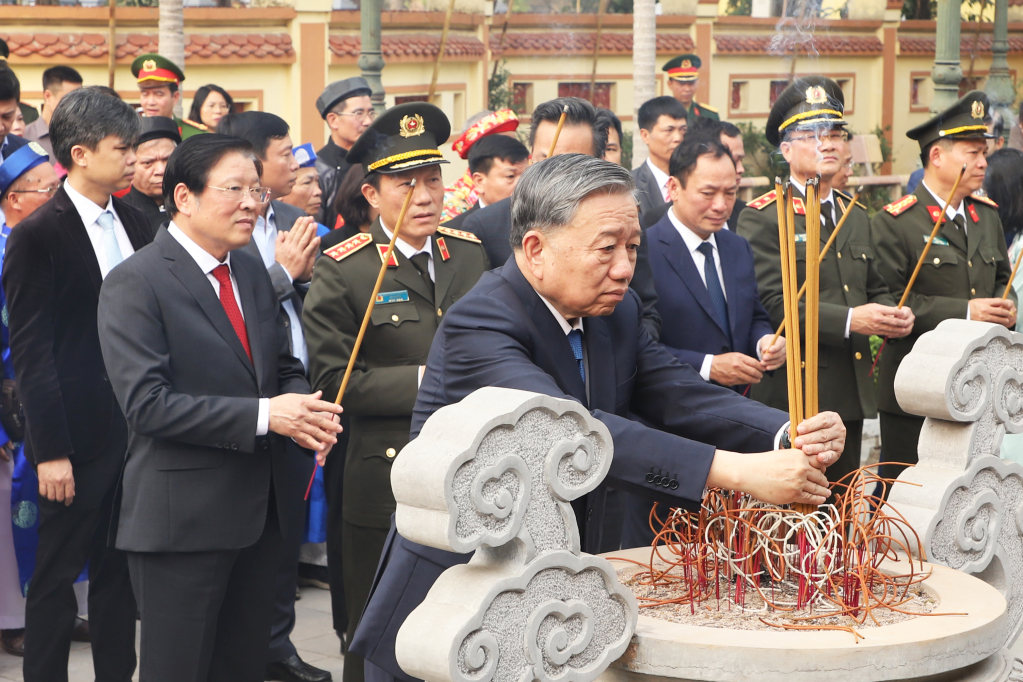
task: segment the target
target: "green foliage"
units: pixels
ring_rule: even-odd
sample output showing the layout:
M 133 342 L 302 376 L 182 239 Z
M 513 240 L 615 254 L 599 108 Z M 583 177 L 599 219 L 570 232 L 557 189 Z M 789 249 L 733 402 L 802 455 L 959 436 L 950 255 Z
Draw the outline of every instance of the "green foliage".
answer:
M 736 16 L 750 16 L 752 13 L 752 0 L 728 0 L 725 11 L 725 15 Z
M 757 128 L 751 123 L 741 123 L 737 125 L 741 129 L 746 156 L 744 160 L 745 172 L 745 177 L 767 177 L 772 184 L 776 176 L 785 177 L 789 175 L 788 165 L 777 148 L 767 140 L 764 130 Z
M 506 65 L 506 60 L 499 60 L 488 82 L 488 110 L 495 111 L 502 109 L 511 108 L 512 102 L 512 94 L 509 84 L 510 73 Z
M 623 138 L 621 141 L 622 154 L 621 165 L 627 169 L 631 169 L 633 166 L 632 162 L 633 148 L 633 133 L 630 131 L 623 131 Z

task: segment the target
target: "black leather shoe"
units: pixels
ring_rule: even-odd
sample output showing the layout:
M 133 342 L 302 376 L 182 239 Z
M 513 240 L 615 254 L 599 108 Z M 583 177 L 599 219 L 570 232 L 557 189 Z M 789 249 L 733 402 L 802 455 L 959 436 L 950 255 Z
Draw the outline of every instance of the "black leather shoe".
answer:
M 0 646 L 4 651 L 13 656 L 24 657 L 24 629 L 12 630 L 0 630 Z
M 331 682 L 332 676 L 330 672 L 319 669 L 301 660 L 299 656 L 295 654 L 286 659 L 268 664 L 266 669 L 265 680 L 285 682 Z
M 77 616 L 72 635 L 72 641 L 90 643 L 91 639 L 89 626 L 89 622 Z

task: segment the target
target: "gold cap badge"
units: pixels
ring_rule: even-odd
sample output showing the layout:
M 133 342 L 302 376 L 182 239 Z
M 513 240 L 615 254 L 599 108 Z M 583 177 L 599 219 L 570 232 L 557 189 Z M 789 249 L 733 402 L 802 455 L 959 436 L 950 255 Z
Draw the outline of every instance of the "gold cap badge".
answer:
M 828 97 L 826 92 L 822 86 L 811 86 L 806 91 L 806 102 L 811 105 L 824 104 L 828 103 Z
M 421 135 L 425 132 L 424 121 L 422 116 L 414 113 L 411 117 L 406 115 L 400 120 L 399 125 L 400 130 L 399 134 L 405 138 Z
M 155 60 L 152 59 L 144 61 L 142 68 L 143 71 L 152 71 L 156 70 L 157 66 Z
M 681 62 L 681 68 L 687 69 L 691 68 L 691 61 L 687 59 Z
M 977 119 L 983 119 L 985 114 L 985 110 L 983 102 L 979 101 L 973 101 L 971 109 L 971 114 L 972 118 Z

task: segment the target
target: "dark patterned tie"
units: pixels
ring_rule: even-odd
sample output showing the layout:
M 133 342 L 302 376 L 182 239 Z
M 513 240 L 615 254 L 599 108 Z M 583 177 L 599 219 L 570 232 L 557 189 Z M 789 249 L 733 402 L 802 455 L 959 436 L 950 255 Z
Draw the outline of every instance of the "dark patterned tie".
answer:
M 578 370 L 585 385 L 585 370 L 583 358 L 582 335 L 581 330 L 574 329 L 569 332 L 567 337 L 578 365 Z
M 230 269 L 225 263 L 216 267 L 212 273 L 220 284 L 219 295 L 221 303 L 248 357 L 252 362 L 252 356 L 244 320 L 234 295 L 234 291 L 230 276 Z
M 964 216 L 960 214 L 956 214 L 953 219 L 953 223 L 955 224 L 958 229 L 962 231 L 965 236 L 965 220 Z
M 713 255 L 713 246 L 708 242 L 703 242 L 697 249 L 704 257 L 704 272 L 707 287 L 715 314 L 715 318 L 720 327 L 724 330 L 729 341 L 729 346 L 732 346 L 731 332 L 728 320 L 728 312 L 727 301 L 718 274 Z
M 434 283 L 429 272 L 430 253 L 422 252 L 414 255 L 410 260 L 419 272 L 430 294 L 431 302 L 434 297 Z

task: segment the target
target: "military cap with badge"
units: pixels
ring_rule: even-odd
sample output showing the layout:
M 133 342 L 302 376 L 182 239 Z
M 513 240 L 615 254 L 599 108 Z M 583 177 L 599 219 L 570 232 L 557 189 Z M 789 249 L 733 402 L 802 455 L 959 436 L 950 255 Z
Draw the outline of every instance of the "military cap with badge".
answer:
M 765 133 L 768 141 L 776 146 L 780 144 L 786 134 L 798 130 L 820 130 L 847 126 L 844 117 L 844 95 L 839 85 L 831 79 L 821 76 L 806 76 L 798 79 L 783 90 L 772 107 L 766 125 Z
M 186 79 L 182 70 L 172 60 L 155 53 L 148 53 L 139 56 L 132 62 L 131 70 L 137 81 L 139 88 L 143 89 L 173 85 L 175 89 Z M 197 134 L 209 132 L 209 128 L 202 123 L 174 116 L 174 119 L 178 126 L 181 138 L 185 139 Z
M 675 97 L 686 107 L 690 125 L 694 123 L 694 118 L 703 117 L 718 120 L 720 119 L 717 109 L 703 103 L 697 102 L 694 98 L 687 102 L 683 97 L 690 97 L 692 90 L 686 90 L 684 95 L 678 88 L 683 84 L 695 86 L 699 78 L 699 71 L 702 66 L 702 60 L 695 54 L 688 53 L 675 57 L 663 65 L 662 70 L 667 74 L 669 85 Z

